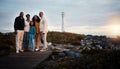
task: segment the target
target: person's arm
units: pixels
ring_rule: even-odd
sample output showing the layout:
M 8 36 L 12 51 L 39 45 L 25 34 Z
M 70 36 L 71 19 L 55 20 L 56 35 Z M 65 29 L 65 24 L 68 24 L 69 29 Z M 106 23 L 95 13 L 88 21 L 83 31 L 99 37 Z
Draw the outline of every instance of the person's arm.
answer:
M 44 30 L 43 28 L 43 34 L 48 31 L 47 30 L 48 27 L 46 19 L 44 19 L 43 23 L 44 21 L 44 26 L 43 24 L 44 28 L 43 26 Z
M 15 18 L 14 25 L 14 29 L 16 35 L 17 33 L 17 26 L 18 18 Z
M 25 26 L 25 19 L 23 19 L 24 23 L 24 28 Z

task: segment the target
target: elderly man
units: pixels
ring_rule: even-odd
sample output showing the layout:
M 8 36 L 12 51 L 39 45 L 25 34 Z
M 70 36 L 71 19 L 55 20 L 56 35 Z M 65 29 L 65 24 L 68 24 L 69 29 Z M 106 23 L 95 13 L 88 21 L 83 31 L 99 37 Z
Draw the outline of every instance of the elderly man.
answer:
M 44 45 L 42 49 L 39 51 L 46 51 L 48 49 L 47 44 L 47 39 L 46 41 L 47 37 L 48 27 L 47 21 L 44 16 L 44 13 L 42 12 L 40 12 L 39 15 L 41 19 L 40 24 L 40 29 L 41 35 Z
M 22 12 L 21 11 L 19 16 L 15 18 L 14 27 L 15 32 L 16 36 L 16 53 L 23 52 L 22 47 L 23 40 L 24 32 L 25 21 L 23 15 L 24 17 L 24 13 Z

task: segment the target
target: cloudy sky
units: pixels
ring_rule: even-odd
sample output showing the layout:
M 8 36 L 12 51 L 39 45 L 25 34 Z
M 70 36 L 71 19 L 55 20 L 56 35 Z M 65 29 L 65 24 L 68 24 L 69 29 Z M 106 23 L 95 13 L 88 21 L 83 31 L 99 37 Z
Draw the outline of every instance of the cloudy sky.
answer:
M 107 36 L 114 35 L 119 35 L 120 29 L 119 30 L 120 26 L 119 24 L 120 22 L 120 0 L 0 0 L 0 25 L 0 32 L 12 32 L 15 30 L 13 29 L 14 21 L 15 17 L 18 16 L 20 11 L 23 11 L 25 15 L 26 14 L 29 13 L 31 16 L 32 19 L 32 16 L 37 14 L 37 16 L 39 12 L 42 11 L 44 12 L 49 24 L 49 30 L 52 31 L 61 31 L 61 12 L 65 12 L 65 31 L 70 32 L 81 34 L 85 34 L 102 35 L 109 35 Z

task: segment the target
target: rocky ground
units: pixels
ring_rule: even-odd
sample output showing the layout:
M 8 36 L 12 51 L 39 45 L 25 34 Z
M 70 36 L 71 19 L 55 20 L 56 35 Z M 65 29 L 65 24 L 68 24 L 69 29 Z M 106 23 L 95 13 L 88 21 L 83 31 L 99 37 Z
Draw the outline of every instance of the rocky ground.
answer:
M 118 69 L 120 68 L 119 64 L 120 66 L 120 51 L 116 50 L 118 51 L 110 50 L 103 50 L 97 49 L 78 46 L 68 45 L 59 44 L 59 45 L 52 46 L 48 46 L 52 49 L 52 54 L 50 55 L 48 59 L 41 63 L 37 65 L 38 66 L 34 69 Z

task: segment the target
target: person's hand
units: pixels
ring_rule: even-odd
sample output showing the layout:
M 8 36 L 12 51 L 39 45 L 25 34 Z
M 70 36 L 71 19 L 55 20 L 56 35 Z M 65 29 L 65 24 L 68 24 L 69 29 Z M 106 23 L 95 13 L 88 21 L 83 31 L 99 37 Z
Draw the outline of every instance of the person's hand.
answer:
M 44 36 L 45 33 L 42 31 L 41 32 Z

